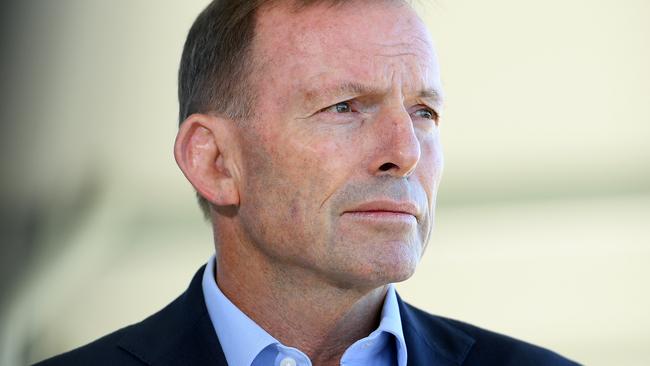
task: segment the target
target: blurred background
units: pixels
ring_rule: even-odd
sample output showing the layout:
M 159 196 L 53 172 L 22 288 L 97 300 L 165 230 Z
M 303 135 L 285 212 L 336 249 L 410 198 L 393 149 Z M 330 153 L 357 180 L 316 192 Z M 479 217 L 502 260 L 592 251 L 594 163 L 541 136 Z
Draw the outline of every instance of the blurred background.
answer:
M 442 131 L 447 165 L 439 197 L 436 231 L 415 277 L 397 286 L 401 294 L 413 304 L 434 313 L 463 320 L 544 346 L 588 365 L 649 365 L 650 361 L 650 25 L 648 0 L 491 0 L 437 0 L 418 4 L 435 37 L 440 55 L 447 102 Z M 172 148 L 177 126 L 176 73 L 186 31 L 207 1 L 81 0 L 3 1 L 0 6 L 0 114 L 0 161 L 2 170 L 0 220 L 0 365 L 24 365 L 84 344 L 110 331 L 139 320 L 163 307 L 185 289 L 194 273 L 212 254 L 211 231 L 201 216 L 192 191 L 173 161 Z

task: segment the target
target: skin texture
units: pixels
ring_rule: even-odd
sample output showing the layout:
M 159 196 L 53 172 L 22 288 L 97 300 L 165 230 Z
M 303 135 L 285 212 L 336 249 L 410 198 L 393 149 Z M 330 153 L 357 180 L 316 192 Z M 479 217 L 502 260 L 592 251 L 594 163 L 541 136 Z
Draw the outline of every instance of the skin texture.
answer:
M 213 204 L 212 216 L 217 257 L 217 284 L 231 301 L 282 343 L 305 351 L 315 365 L 337 364 L 346 348 L 376 328 L 388 283 L 403 281 L 413 274 L 432 232 L 436 194 L 442 171 L 442 158 L 438 122 L 441 92 L 438 65 L 429 34 L 413 10 L 405 4 L 379 1 L 359 1 L 336 6 L 316 5 L 298 11 L 288 4 L 280 3 L 260 9 L 253 48 L 256 67 L 251 77 L 257 96 L 253 119 L 235 122 L 215 114 L 193 114 L 181 126 L 175 146 L 175 156 L 183 172 L 200 194 Z

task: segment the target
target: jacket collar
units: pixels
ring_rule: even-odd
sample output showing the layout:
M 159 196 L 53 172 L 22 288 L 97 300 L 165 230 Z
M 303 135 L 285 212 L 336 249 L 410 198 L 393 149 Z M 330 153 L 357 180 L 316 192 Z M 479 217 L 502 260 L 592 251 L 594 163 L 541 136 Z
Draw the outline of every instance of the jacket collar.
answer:
M 188 290 L 162 310 L 139 323 L 131 326 L 125 332 L 125 336 L 118 341 L 118 346 L 136 357 L 148 365 L 156 366 L 177 365 L 201 365 L 228 366 L 205 305 L 202 287 L 203 265 L 194 276 Z M 428 314 L 406 303 L 397 294 L 397 298 L 408 355 L 408 366 L 428 365 L 445 366 L 461 365 L 475 340 L 440 317 Z
M 408 354 L 407 366 L 427 365 L 446 366 L 459 365 L 463 363 L 475 341 L 474 339 L 448 322 L 443 318 L 429 314 L 404 302 L 398 295 L 398 302 L 402 319 L 402 323 Z
M 201 281 L 205 266 L 202 266 L 193 278 L 188 289 L 183 294 L 162 310 L 139 323 L 131 326 L 131 330 L 118 342 L 118 346 L 130 353 L 148 365 L 156 366 L 177 365 L 204 365 L 227 366 L 225 358 L 207 311 L 203 296 Z

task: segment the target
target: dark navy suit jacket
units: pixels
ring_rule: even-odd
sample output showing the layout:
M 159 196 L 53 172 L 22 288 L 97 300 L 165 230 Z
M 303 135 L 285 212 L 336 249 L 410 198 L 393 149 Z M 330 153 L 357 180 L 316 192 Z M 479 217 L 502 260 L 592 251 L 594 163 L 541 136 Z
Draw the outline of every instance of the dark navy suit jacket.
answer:
M 187 291 L 162 310 L 141 322 L 124 328 L 77 349 L 38 363 L 39 366 L 74 365 L 120 365 L 131 366 L 198 365 L 227 366 L 226 361 L 206 308 L 201 283 L 204 266 L 194 277 Z M 572 362 L 548 350 L 461 322 L 429 314 L 402 301 L 398 295 L 398 301 L 407 349 L 409 366 L 470 366 L 577 365 Z

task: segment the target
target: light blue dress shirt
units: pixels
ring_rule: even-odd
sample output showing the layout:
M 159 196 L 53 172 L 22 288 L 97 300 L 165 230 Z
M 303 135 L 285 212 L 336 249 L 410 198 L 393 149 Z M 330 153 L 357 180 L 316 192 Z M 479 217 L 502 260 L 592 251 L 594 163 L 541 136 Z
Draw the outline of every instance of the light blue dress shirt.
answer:
M 229 366 L 312 366 L 311 361 L 306 354 L 295 348 L 283 345 L 240 310 L 224 295 L 217 285 L 214 274 L 215 256 L 213 255 L 207 263 L 202 282 L 204 297 L 209 315 Z M 394 285 L 390 284 L 383 305 L 379 327 L 366 337 L 355 342 L 344 352 L 340 364 L 344 366 L 406 366 L 407 352 Z

